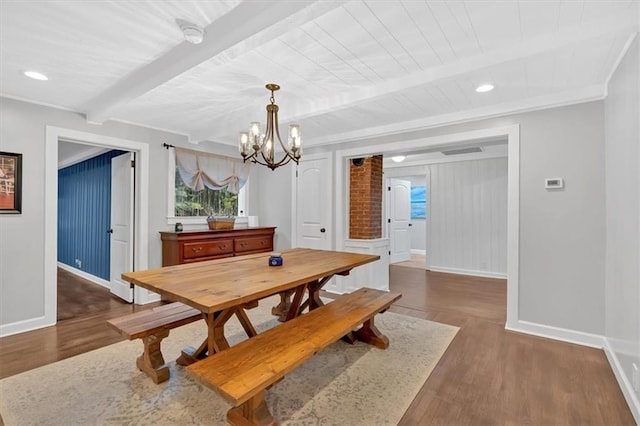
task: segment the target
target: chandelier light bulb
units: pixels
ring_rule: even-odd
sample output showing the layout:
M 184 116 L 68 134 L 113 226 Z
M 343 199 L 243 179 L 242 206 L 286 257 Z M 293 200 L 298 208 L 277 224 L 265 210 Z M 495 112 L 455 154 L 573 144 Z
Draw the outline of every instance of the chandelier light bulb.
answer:
M 239 150 L 240 152 L 243 156 L 249 153 L 249 133 L 247 132 L 240 132 L 239 135 Z
M 259 136 L 260 136 L 261 131 L 260 128 L 260 123 L 258 122 L 252 122 L 250 125 L 250 132 L 252 136 L 252 137 Z
M 295 124 L 290 124 L 289 127 L 289 147 L 293 150 L 297 150 L 300 148 L 301 144 L 301 133 L 299 125 Z

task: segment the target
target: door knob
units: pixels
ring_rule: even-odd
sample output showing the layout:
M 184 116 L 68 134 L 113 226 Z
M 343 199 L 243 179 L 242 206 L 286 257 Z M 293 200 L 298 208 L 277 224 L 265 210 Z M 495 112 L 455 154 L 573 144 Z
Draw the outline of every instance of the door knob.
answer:
M 326 231 L 326 229 L 325 228 L 321 228 L 320 231 L 321 233 L 325 233 Z
M 410 223 L 407 225 L 410 227 L 413 225 Z
M 108 229 L 106 232 L 109 234 L 113 234 L 114 230 L 113 232 L 113 229 Z

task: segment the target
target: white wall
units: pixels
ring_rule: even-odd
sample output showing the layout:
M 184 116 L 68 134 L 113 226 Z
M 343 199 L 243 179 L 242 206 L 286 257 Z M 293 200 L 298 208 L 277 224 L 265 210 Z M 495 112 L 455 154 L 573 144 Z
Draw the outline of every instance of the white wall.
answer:
M 265 226 L 277 226 L 276 233 L 274 240 L 274 250 L 283 250 L 292 247 L 292 212 L 291 208 L 292 198 L 292 177 L 290 167 L 295 167 L 295 162 L 293 165 L 289 165 L 277 168 L 273 171 L 266 167 L 261 165 L 254 165 L 252 172 L 256 174 L 252 178 L 251 191 L 258 191 L 259 195 L 259 203 L 258 208 L 251 213 L 259 216 L 260 225 Z
M 427 237 L 426 219 L 420 218 L 414 218 L 410 220 L 412 225 L 411 230 L 411 249 L 412 253 L 426 255 L 426 243 Z
M 520 128 L 520 262 L 518 299 L 520 324 L 523 330 L 551 336 L 559 335 L 565 329 L 569 331 L 569 339 L 592 342 L 604 333 L 604 196 L 604 144 L 603 101 L 598 101 L 511 115 L 425 130 L 419 134 L 399 135 L 410 140 L 518 124 Z M 367 146 L 371 153 L 376 153 L 379 145 L 401 140 L 398 135 L 387 135 L 377 140 L 362 140 L 347 146 Z M 564 177 L 566 185 L 565 190 L 552 192 L 544 190 L 544 179 L 550 177 Z M 305 149 L 306 153 L 335 151 L 346 147 L 325 146 Z M 280 199 L 283 210 L 290 208 L 284 199 Z M 270 188 L 268 172 L 263 183 Z M 344 194 L 335 194 L 336 199 Z
M 23 153 L 23 199 L 21 215 L 0 215 L 0 335 L 10 324 L 12 329 L 23 327 L 28 328 L 30 323 L 44 316 L 44 262 L 45 250 L 56 249 L 44 247 L 45 203 L 45 125 L 53 126 L 126 139 L 148 144 L 150 148 L 149 227 L 149 267 L 159 267 L 161 263 L 161 245 L 158 231 L 171 229 L 166 220 L 167 202 L 167 151 L 161 146 L 164 142 L 178 146 L 196 148 L 186 141 L 186 137 L 165 132 L 119 123 L 109 122 L 100 126 L 87 124 L 85 119 L 78 114 L 70 112 L 4 98 L 0 98 L 0 151 Z M 236 149 L 222 149 L 212 146 L 201 146 L 196 149 L 213 151 L 227 155 L 235 155 Z
M 606 197 L 606 273 L 605 296 L 606 303 L 605 334 L 609 348 L 609 355 L 626 397 L 636 417 L 636 421 L 640 423 L 640 392 L 632 389 L 632 362 L 640 368 L 640 183 L 640 93 L 639 89 L 640 69 L 640 41 L 636 38 L 609 83 L 604 112 L 606 141 L 605 147 Z
M 488 159 L 429 165 L 429 205 L 427 236 L 428 248 L 427 266 L 432 270 L 485 276 L 506 277 L 507 269 L 507 158 L 502 158 Z

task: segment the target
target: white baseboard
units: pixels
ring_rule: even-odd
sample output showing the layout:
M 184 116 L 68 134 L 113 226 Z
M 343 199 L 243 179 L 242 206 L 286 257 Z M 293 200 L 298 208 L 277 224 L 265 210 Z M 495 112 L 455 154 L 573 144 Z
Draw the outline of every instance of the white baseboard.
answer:
M 439 272 L 456 274 L 463 275 L 491 278 L 507 279 L 507 274 L 498 272 L 482 271 L 470 270 L 453 268 L 433 266 L 428 265 L 425 269 L 435 272 Z
M 410 249 L 410 253 L 413 254 L 426 256 L 426 250 L 418 249 Z
M 16 322 L 8 324 L 0 325 L 0 337 L 5 337 L 46 327 L 51 326 L 56 324 L 56 322 L 48 322 L 44 316 L 30 319 Z
M 608 339 L 604 338 L 604 351 L 628 405 L 637 424 L 640 425 L 640 401 L 628 377 L 627 377 L 617 356 L 610 345 Z
M 601 349 L 605 347 L 605 340 L 604 336 L 568 329 L 540 324 L 520 320 L 513 324 L 507 324 L 504 328 L 510 331 L 519 332 L 566 342 Z
M 110 283 L 107 281 L 99 277 L 93 275 L 60 262 L 57 262 L 57 266 L 64 270 L 69 272 L 82 278 L 104 287 L 110 289 Z

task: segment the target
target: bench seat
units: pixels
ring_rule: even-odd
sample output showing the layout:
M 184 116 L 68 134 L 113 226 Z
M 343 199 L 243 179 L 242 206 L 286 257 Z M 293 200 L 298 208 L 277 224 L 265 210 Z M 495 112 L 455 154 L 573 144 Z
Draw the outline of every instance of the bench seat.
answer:
M 169 369 L 165 364 L 161 351 L 160 344 L 163 339 L 168 336 L 171 329 L 190 323 L 202 318 L 201 311 L 179 302 L 175 302 L 109 320 L 107 322 L 122 335 L 130 340 L 134 340 L 139 338 L 143 340 L 144 348 L 142 355 L 135 361 L 139 369 L 149 375 L 156 384 L 169 379 Z
M 355 338 L 385 350 L 388 346 L 388 339 L 377 330 L 374 324 L 374 316 L 388 309 L 402 295 L 367 288 L 363 288 L 349 294 L 343 295 L 334 301 L 249 339 L 221 352 L 190 365 L 187 369 L 197 380 L 218 392 L 236 407 L 230 410 L 227 417 L 230 424 L 269 424 L 274 422 L 264 401 L 264 391 L 311 357 L 342 337 L 349 334 L 357 327 L 363 325 L 360 329 L 354 332 Z

